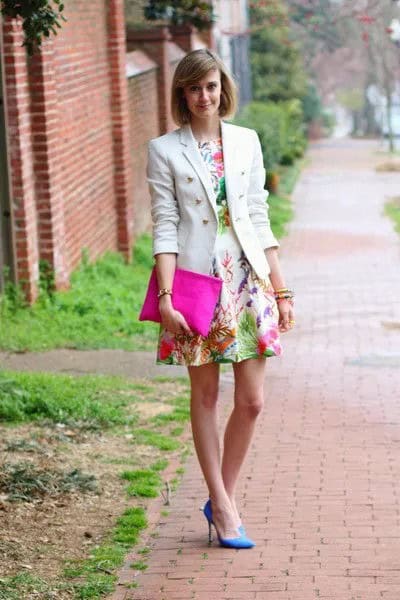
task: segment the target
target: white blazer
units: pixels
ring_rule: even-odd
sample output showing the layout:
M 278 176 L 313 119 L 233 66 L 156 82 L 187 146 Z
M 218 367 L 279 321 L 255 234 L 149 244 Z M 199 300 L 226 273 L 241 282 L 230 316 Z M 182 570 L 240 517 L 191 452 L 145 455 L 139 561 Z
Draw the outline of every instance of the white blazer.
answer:
M 216 237 L 218 220 L 216 198 L 208 168 L 204 162 L 189 123 L 176 130 L 151 140 L 148 146 L 147 178 L 151 196 L 153 227 L 153 255 L 161 253 L 177 253 L 177 267 L 209 274 Z M 280 246 L 270 228 L 266 199 L 269 193 L 264 189 L 265 177 L 261 147 L 257 133 L 253 130 L 221 121 L 221 129 L 227 199 L 232 225 L 248 261 L 260 279 L 266 279 L 270 271 L 263 249 Z

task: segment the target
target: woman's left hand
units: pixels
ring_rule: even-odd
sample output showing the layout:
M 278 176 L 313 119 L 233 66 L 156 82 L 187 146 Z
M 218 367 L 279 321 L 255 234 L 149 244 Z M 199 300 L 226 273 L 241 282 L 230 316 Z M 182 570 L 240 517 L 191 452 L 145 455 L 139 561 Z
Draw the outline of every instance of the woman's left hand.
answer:
M 284 299 L 277 302 L 279 313 L 279 322 L 278 324 L 280 332 L 284 333 L 292 329 L 295 323 L 294 316 L 294 312 L 293 305 L 289 301 Z

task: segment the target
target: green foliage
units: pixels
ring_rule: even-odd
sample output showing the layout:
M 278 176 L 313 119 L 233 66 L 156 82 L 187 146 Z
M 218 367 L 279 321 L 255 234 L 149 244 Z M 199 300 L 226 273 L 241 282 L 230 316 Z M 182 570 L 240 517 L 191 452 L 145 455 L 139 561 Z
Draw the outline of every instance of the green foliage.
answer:
M 334 2 L 331 0 L 315 0 L 306 3 L 297 1 L 290 2 L 290 19 L 307 33 L 307 54 L 314 56 L 318 50 L 324 49 L 329 52 L 333 52 L 342 45 L 343 41 L 340 25 L 339 11 L 342 7 L 342 2 Z M 356 5 L 353 12 L 357 11 Z
M 27 302 L 21 285 L 15 285 L 10 278 L 10 271 L 9 267 L 3 267 L 4 289 L 3 296 L 0 296 L 0 325 L 2 320 L 6 319 L 9 315 L 14 313 L 19 310 L 27 307 Z
M 143 561 L 136 561 L 130 565 L 132 569 L 143 571 L 147 569 L 148 568 L 148 564 Z
M 161 476 L 153 470 L 141 469 L 142 470 L 128 471 L 121 472 L 121 478 L 130 482 L 127 490 L 128 496 L 151 497 L 157 497 L 162 484 Z
M 65 292 L 54 292 L 51 298 L 43 292 L 37 303 L 31 307 L 27 307 L 21 291 L 10 283 L 6 287 L 6 292 L 0 299 L 0 348 L 15 351 L 33 350 L 38 351 L 61 347 L 85 349 L 90 348 L 117 348 L 135 350 L 153 347 L 157 338 L 158 328 L 156 324 L 138 321 L 138 316 L 144 296 L 153 262 L 150 235 L 143 235 L 137 242 L 134 249 L 132 264 L 126 264 L 123 258 L 118 253 L 108 253 L 94 263 L 90 263 L 85 252 L 81 265 L 71 276 L 71 289 Z M 52 287 L 51 279 L 47 276 L 43 279 L 42 292 L 48 287 Z
M 144 509 L 140 507 L 134 507 L 132 508 L 128 508 L 117 521 L 117 525 L 113 537 L 114 541 L 130 546 L 135 544 L 138 540 L 138 537 L 141 530 L 147 527 L 147 518 Z
M 23 22 L 24 40 L 23 45 L 27 47 L 28 52 L 31 56 L 36 48 L 40 47 L 44 38 L 48 38 L 52 34 L 57 35 L 57 28 L 61 28 L 60 20 L 67 21 L 63 14 L 64 6 L 62 0 L 1 0 L 0 6 L 2 15 L 14 18 L 21 18 Z
M 394 223 L 395 229 L 400 234 L 400 197 L 396 197 L 391 200 L 385 204 L 385 214 L 392 219 Z
M 159 424 L 171 422 L 185 422 L 189 420 L 190 414 L 190 410 L 188 406 L 184 407 L 176 407 L 172 412 L 159 414 L 152 418 L 152 422 Z
M 135 434 L 136 442 L 140 444 L 150 445 L 159 449 L 163 451 L 172 451 L 178 449 L 180 446 L 180 442 L 176 440 L 171 439 L 170 437 L 157 432 L 145 429 L 136 429 Z
M 211 2 L 200 0 L 176 0 L 172 2 L 169 0 L 149 0 L 144 7 L 144 15 L 146 19 L 151 21 L 156 20 L 164 20 L 173 25 L 178 25 L 189 24 L 193 25 L 200 30 L 210 27 L 216 19 Z
M 42 598 L 57 598 L 57 591 L 42 578 L 25 572 L 21 572 L 11 576 L 0 578 L 0 600 L 21 600 L 24 598 L 31 598 L 40 594 Z M 60 590 L 63 586 L 57 585 L 57 590 Z
M 55 287 L 55 276 L 54 271 L 48 261 L 41 259 L 39 262 L 39 287 L 40 295 L 43 296 L 48 297 L 49 299 L 53 298 Z
M 306 92 L 301 98 L 302 108 L 305 122 L 309 123 L 317 119 L 321 116 L 322 110 L 322 105 L 320 96 L 316 87 L 312 82 L 308 82 Z
M 147 519 L 144 509 L 140 507 L 133 507 L 127 509 L 118 519 L 110 540 L 106 540 L 99 546 L 94 548 L 89 558 L 82 560 L 71 560 L 67 562 L 64 571 L 64 575 L 71 580 L 78 579 L 78 581 L 72 583 L 76 598 L 82 599 L 91 598 L 100 598 L 112 592 L 117 577 L 112 571 L 122 565 L 126 554 L 126 550 L 137 543 L 141 530 L 147 527 Z
M 128 396 L 116 393 L 117 388 L 127 389 L 128 384 L 124 384 L 117 378 L 110 378 L 95 376 L 86 376 L 75 378 L 69 376 L 40 373 L 12 373 L 5 371 L 0 371 L 0 421 L 19 422 L 47 419 L 57 423 L 67 423 L 81 421 L 83 426 L 91 429 L 106 428 L 116 424 L 127 422 L 127 418 L 124 414 L 123 408 L 128 402 Z
M 292 39 L 289 24 L 288 11 L 284 2 L 269 2 L 262 6 L 254 7 L 250 9 L 251 36 L 250 41 L 250 52 L 254 100 L 264 102 L 278 102 L 303 97 L 306 91 L 306 83 L 307 79 L 302 62 L 300 50 Z
M 269 213 L 269 217 L 272 229 L 279 239 L 284 236 L 286 232 L 286 224 L 291 221 L 293 217 L 293 209 L 291 201 L 287 197 L 273 194 L 270 194 L 268 198 Z
M 322 111 L 321 117 L 321 121 L 324 132 L 325 135 L 330 136 L 333 131 L 336 123 L 336 119 L 334 114 L 330 111 L 326 109 Z
M 164 459 L 160 459 L 158 460 L 149 467 L 154 471 L 159 472 L 160 472 L 166 469 L 169 463 L 168 464 L 168 460 Z
M 362 89 L 358 88 L 352 88 L 348 89 L 344 89 L 340 90 L 336 93 L 336 97 L 339 103 L 345 107 L 352 111 L 359 111 L 363 108 L 364 104 L 364 94 Z
M 236 120 L 237 124 L 249 127 L 256 130 L 259 136 L 263 152 L 264 165 L 267 171 L 272 171 L 280 164 L 292 165 L 295 159 L 302 156 L 306 147 L 306 140 L 302 109 L 300 101 L 295 99 L 285 102 L 279 103 L 272 103 L 252 102 L 245 107 Z
M 284 131 L 284 117 L 281 108 L 276 104 L 270 103 L 252 102 L 244 107 L 242 111 L 235 120 L 237 124 L 255 129 L 259 136 L 263 152 L 264 166 L 267 171 L 272 170 L 281 160 L 282 154 Z

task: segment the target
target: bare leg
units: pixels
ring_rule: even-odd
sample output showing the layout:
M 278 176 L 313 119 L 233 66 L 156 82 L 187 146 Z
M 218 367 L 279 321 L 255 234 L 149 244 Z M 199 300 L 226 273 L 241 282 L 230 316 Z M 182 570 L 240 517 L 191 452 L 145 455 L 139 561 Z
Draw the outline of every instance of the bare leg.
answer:
M 224 435 L 224 450 L 222 464 L 222 475 L 226 491 L 231 501 L 235 516 L 236 524 L 240 524 L 240 518 L 236 507 L 235 498 L 236 486 L 240 470 L 248 450 L 253 434 L 257 417 L 263 408 L 263 388 L 265 373 L 266 358 L 251 359 L 233 364 L 235 380 L 234 408 L 229 418 Z
M 230 500 L 226 492 L 221 472 L 221 458 L 218 429 L 217 407 L 219 375 L 219 364 L 213 363 L 197 367 L 188 367 L 191 384 L 191 419 L 193 438 L 196 451 L 201 468 L 208 487 L 212 505 L 213 519 L 221 537 L 230 538 L 238 536 L 235 519 Z

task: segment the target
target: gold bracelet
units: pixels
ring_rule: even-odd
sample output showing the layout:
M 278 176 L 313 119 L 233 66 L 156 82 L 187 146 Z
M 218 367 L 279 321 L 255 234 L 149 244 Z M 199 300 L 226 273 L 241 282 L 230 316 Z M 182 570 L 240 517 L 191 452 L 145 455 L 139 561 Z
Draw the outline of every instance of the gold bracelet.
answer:
M 161 289 L 160 289 L 157 294 L 158 299 L 165 295 L 168 295 L 172 296 L 172 290 L 165 288 Z

